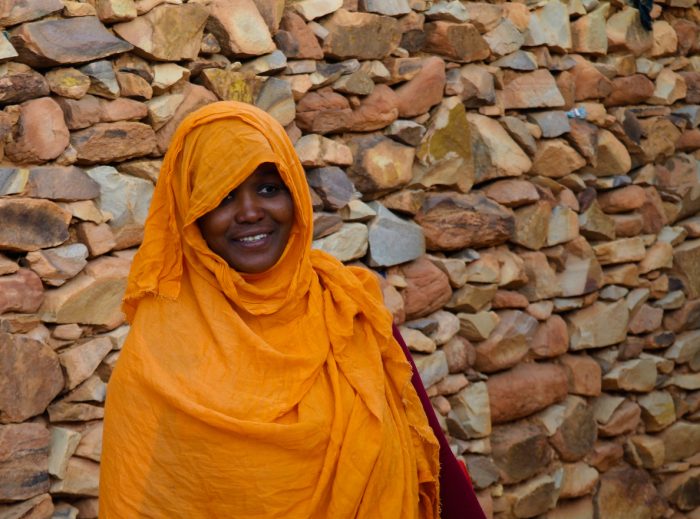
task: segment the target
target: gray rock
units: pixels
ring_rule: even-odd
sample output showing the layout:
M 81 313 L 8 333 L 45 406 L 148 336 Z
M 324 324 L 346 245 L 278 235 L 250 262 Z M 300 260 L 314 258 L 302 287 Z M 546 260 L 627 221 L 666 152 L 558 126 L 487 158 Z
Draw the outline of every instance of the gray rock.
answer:
M 527 115 L 528 120 L 533 123 L 538 125 L 542 131 L 542 137 L 547 138 L 555 138 L 571 131 L 570 122 L 564 111 L 556 110 L 552 111 L 536 112 L 532 112 Z
M 411 221 L 399 218 L 378 202 L 371 202 L 367 204 L 378 214 L 369 225 L 370 265 L 374 267 L 385 267 L 395 265 L 416 259 L 425 253 L 425 241 L 421 227 Z

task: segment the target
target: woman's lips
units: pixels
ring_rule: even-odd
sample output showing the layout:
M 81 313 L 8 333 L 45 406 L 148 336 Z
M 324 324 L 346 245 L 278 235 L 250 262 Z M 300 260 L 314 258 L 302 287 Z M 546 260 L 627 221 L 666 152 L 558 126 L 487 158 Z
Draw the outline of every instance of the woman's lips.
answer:
M 266 232 L 264 233 L 259 233 L 239 238 L 233 240 L 236 244 L 247 249 L 253 249 L 262 248 L 268 245 L 272 240 L 272 232 Z

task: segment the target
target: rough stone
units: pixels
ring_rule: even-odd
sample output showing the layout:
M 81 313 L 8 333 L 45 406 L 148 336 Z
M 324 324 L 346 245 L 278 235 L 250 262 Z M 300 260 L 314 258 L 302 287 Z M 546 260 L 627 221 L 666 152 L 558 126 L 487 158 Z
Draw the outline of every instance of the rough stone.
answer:
M 451 410 L 447 417 L 448 429 L 455 436 L 464 440 L 487 437 L 491 432 L 489 397 L 485 383 L 479 382 L 470 385 L 463 389 L 456 395 L 450 398 Z
M 23 500 L 48 492 L 49 486 L 48 461 L 50 436 L 45 426 L 39 423 L 25 423 L 23 424 L 0 425 L 0 451 L 3 455 L 0 464 L 0 482 L 0 502 Z
M 672 424 L 676 419 L 675 406 L 670 393 L 663 391 L 653 391 L 639 397 L 638 402 L 642 411 L 642 419 L 645 425 L 646 432 L 657 432 Z
M 510 137 L 503 127 L 496 120 L 477 114 L 471 114 L 467 115 L 473 137 L 472 150 L 474 164 L 475 182 L 481 182 L 502 177 L 518 176 L 530 170 L 532 163 L 528 157 L 523 151 Z
M 396 89 L 398 99 L 399 117 L 413 117 L 425 113 L 433 106 L 441 102 L 446 80 L 445 75 L 445 64 L 443 60 L 437 57 L 430 57 L 422 61 L 420 71 L 411 79 Z
M 416 215 L 415 221 L 422 227 L 426 237 L 427 249 L 432 250 L 456 250 L 468 247 L 482 247 L 495 245 L 505 242 L 512 234 L 514 226 L 513 216 L 509 211 L 481 194 L 436 193 L 427 195 L 421 211 Z
M 69 133 L 63 118 L 63 112 L 55 101 L 50 98 L 42 98 L 27 101 L 20 106 L 19 131 L 14 137 L 14 141 L 5 146 L 5 153 L 9 159 L 17 163 L 30 163 L 43 162 L 57 158 L 64 150 L 68 144 Z
M 608 18 L 606 26 L 606 32 L 608 40 L 609 51 L 621 51 L 632 52 L 635 56 L 639 56 L 646 52 L 651 50 L 653 46 L 653 33 L 645 30 L 641 25 L 639 11 L 630 7 L 619 11 Z
M 445 354 L 442 350 L 438 350 L 429 355 L 420 357 L 416 356 L 414 359 L 416 367 L 425 386 L 427 388 L 434 385 L 448 375 L 448 367 Z
M 526 313 L 518 311 L 507 311 L 500 314 L 500 321 L 486 341 L 476 345 L 476 355 L 475 368 L 482 372 L 490 373 L 514 366 L 527 354 L 534 332 L 537 326 L 537 321 Z
M 307 171 L 307 181 L 310 187 L 314 189 L 321 198 L 326 209 L 337 210 L 347 205 L 354 194 L 354 186 L 342 169 L 334 166 L 315 168 Z
M 15 273 L 8 275 L 0 276 L 0 314 L 10 311 L 29 313 L 35 312 L 39 307 L 43 299 L 43 289 L 41 281 L 35 273 L 30 270 L 21 268 Z
M 554 78 L 549 71 L 542 69 L 533 72 L 518 74 L 513 74 L 513 78 L 504 85 L 502 102 L 505 109 L 535 108 L 560 107 L 565 104 L 564 100 L 557 86 Z
M 348 145 L 354 158 L 353 164 L 347 171 L 348 175 L 358 189 L 366 196 L 374 198 L 403 187 L 410 181 L 412 175 L 411 169 L 415 151 L 411 148 L 379 135 L 357 137 L 349 141 Z
M 659 436 L 665 444 L 665 463 L 674 462 L 689 458 L 700 451 L 700 423 L 692 423 L 684 421 L 677 421 L 662 432 Z
M 125 288 L 130 264 L 130 260 L 114 257 L 103 257 L 89 263 L 81 273 L 60 287 L 55 289 L 46 291 L 45 299 L 40 311 L 43 320 L 47 322 L 66 323 L 101 324 L 107 325 L 121 322 L 123 318 L 120 309 L 121 301 Z
M 178 61 L 187 59 L 191 60 L 197 57 L 204 28 L 209 11 L 203 6 L 195 3 L 179 5 L 161 5 L 131 21 L 114 25 L 113 29 L 116 34 L 134 46 L 136 52 L 141 54 L 148 58 L 160 61 Z
M 7 198 L 0 200 L 0 220 L 3 224 L 0 228 L 0 249 L 15 251 L 31 251 L 59 245 L 69 238 L 68 227 L 72 215 L 54 203 L 46 200 L 41 200 L 21 198 Z
M 449 300 L 452 294 L 448 276 L 426 257 L 422 257 L 398 267 L 394 267 L 396 273 L 402 274 L 406 281 L 406 288 L 402 290 L 401 294 L 405 302 L 405 310 L 407 319 L 414 319 L 428 315 L 443 307 Z
M 526 480 L 544 469 L 553 457 L 553 452 L 547 441 L 543 428 L 531 423 L 523 422 L 514 424 L 494 427 L 491 437 L 493 459 L 501 474 L 502 480 L 506 483 L 515 483 Z
M 91 61 L 131 50 L 132 46 L 111 34 L 95 16 L 86 16 L 76 18 L 52 19 L 22 24 L 10 32 L 10 41 L 19 54 L 18 60 L 31 66 L 42 67 L 76 63 L 82 63 Z M 80 39 L 74 36 L 80 34 Z
M 421 256 L 425 253 L 425 240 L 420 227 L 412 222 L 398 217 L 378 202 L 372 202 L 368 205 L 377 215 L 368 226 L 369 232 L 368 238 L 369 242 L 369 262 L 372 267 L 387 267 L 414 260 Z
M 134 122 L 117 122 L 115 123 L 100 123 L 86 129 L 75 132 L 71 135 L 71 144 L 77 151 L 78 164 L 86 165 L 125 160 L 150 154 L 154 152 L 156 145 L 156 137 L 151 127 L 142 123 Z
M 58 247 L 29 252 L 26 257 L 29 266 L 35 273 L 39 275 L 44 283 L 51 286 L 59 286 L 79 273 L 87 263 L 86 259 L 88 255 L 87 247 L 81 243 L 63 245 Z
M 583 349 L 604 347 L 621 342 L 625 339 L 629 313 L 625 301 L 624 300 L 614 303 L 596 302 L 587 307 L 567 315 L 566 319 L 569 325 L 570 349 L 574 351 Z M 609 325 L 603 328 L 598 325 L 605 321 Z
M 649 475 L 642 470 L 621 466 L 612 469 L 601 475 L 599 488 L 597 493 L 594 497 L 594 505 L 596 512 L 596 517 L 604 517 L 608 519 L 620 519 L 633 517 L 641 519 L 651 519 L 661 516 L 665 508 L 664 504 Z
M 574 355 L 566 354 L 559 357 L 559 361 L 567 371 L 569 392 L 573 394 L 584 396 L 595 397 L 601 395 L 601 370 L 600 365 L 591 358 L 585 355 Z
M 580 460 L 591 451 L 597 438 L 597 426 L 592 409 L 583 398 L 569 395 L 563 404 L 563 421 L 549 440 L 563 461 L 572 462 Z
M 498 424 L 524 417 L 565 399 L 567 392 L 567 378 L 565 370 L 561 367 L 553 364 L 541 364 L 531 363 L 518 365 L 509 371 L 491 376 L 487 382 L 491 411 L 492 423 Z
M 424 27 L 426 40 L 423 50 L 436 54 L 455 61 L 464 63 L 486 59 L 490 53 L 490 48 L 475 26 L 470 23 L 455 23 L 443 21 L 427 22 Z
M 66 473 L 62 480 L 54 480 L 51 486 L 51 492 L 55 494 L 60 494 L 72 496 L 97 496 L 99 485 L 99 465 L 95 462 L 77 457 L 73 457 L 69 461 Z
M 399 44 L 401 38 L 398 22 L 392 18 L 368 13 L 351 12 L 344 9 L 339 9 L 333 13 L 323 25 L 328 32 L 328 36 L 323 41 L 323 51 L 328 56 L 340 59 L 355 58 L 362 60 L 382 59 L 388 56 Z

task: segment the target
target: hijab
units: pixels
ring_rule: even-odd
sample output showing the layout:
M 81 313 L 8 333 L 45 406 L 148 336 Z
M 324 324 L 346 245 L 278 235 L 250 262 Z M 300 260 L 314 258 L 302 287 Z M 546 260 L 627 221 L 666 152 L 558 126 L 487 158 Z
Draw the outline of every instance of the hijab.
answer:
M 123 308 L 132 326 L 108 387 L 100 483 L 100 517 L 104 519 L 131 517 L 246 518 L 439 518 L 438 445 L 411 382 L 411 368 L 392 334 L 392 320 L 382 301 L 376 277 L 367 269 L 347 267 L 323 251 L 312 250 L 312 206 L 304 171 L 283 128 L 271 116 L 253 106 L 236 102 L 217 102 L 191 113 L 180 125 L 165 156 L 146 224 L 144 239 L 131 267 Z M 256 274 L 238 273 L 207 247 L 196 223 L 263 163 L 274 163 L 293 200 L 295 216 L 289 240 L 279 261 L 267 271 Z

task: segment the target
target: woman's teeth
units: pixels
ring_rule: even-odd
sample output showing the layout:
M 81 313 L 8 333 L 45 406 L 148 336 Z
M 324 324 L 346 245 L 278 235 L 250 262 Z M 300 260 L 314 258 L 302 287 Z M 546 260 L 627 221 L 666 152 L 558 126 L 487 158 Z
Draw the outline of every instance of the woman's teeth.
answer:
M 239 241 L 246 242 L 252 242 L 261 240 L 268 236 L 267 232 L 262 234 L 240 238 Z

